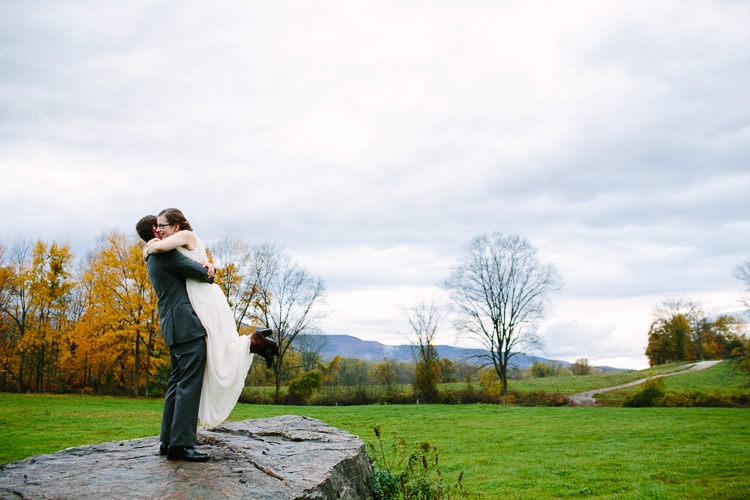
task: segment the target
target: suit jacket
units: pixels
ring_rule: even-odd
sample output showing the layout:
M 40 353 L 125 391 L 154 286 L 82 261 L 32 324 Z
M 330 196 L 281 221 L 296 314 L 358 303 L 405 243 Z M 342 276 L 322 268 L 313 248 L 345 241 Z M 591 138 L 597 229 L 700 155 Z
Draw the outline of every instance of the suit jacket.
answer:
M 176 249 L 168 252 L 149 255 L 147 262 L 147 269 L 149 278 L 158 298 L 158 309 L 162 336 L 167 347 L 193 340 L 206 335 L 205 329 L 191 306 L 185 284 L 185 278 L 192 278 L 206 282 L 214 282 L 207 277 L 207 270 L 198 263 L 180 253 Z

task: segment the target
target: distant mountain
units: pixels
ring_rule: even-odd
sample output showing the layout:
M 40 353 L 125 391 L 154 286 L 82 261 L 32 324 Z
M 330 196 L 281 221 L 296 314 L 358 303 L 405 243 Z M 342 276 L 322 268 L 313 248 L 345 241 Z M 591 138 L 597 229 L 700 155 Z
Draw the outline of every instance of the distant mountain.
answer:
M 366 341 L 350 335 L 323 335 L 326 340 L 326 345 L 321 351 L 321 355 L 326 363 L 337 355 L 348 358 L 354 358 L 374 362 L 386 359 L 404 362 L 414 361 L 414 346 L 408 345 L 388 346 L 375 341 Z M 461 348 L 453 346 L 437 345 L 436 349 L 440 358 L 445 358 L 455 361 L 463 361 L 470 364 L 482 364 L 487 361 L 480 358 L 488 352 L 482 349 Z M 511 358 L 511 366 L 522 370 L 531 366 L 536 362 L 550 363 L 555 362 L 565 366 L 570 366 L 569 362 L 548 359 L 519 353 Z M 595 367 L 603 371 L 630 371 L 628 370 L 609 367 Z

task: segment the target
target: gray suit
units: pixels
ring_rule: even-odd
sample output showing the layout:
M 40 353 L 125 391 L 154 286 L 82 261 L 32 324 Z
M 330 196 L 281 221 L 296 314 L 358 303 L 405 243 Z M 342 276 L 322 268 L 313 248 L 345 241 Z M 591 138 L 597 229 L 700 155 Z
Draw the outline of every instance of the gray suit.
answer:
M 199 264 L 176 251 L 150 255 L 147 261 L 148 276 L 158 297 L 158 308 L 161 330 L 165 343 L 170 348 L 170 375 L 166 391 L 160 437 L 162 445 L 172 446 L 195 447 L 197 440 L 197 418 L 206 357 L 205 329 L 190 304 L 185 285 L 185 278 L 192 278 L 207 282 L 213 282 L 207 276 L 207 271 Z

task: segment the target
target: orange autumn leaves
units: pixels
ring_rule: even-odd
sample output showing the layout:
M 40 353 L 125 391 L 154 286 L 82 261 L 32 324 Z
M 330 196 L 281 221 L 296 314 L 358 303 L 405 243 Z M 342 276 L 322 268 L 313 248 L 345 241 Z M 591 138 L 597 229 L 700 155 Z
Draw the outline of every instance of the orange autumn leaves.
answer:
M 168 364 L 167 352 L 159 335 L 156 299 L 147 276 L 139 241 L 127 238 L 118 232 L 111 232 L 99 241 L 96 249 L 80 262 L 75 262 L 68 246 L 42 242 L 17 244 L 10 248 L 0 246 L 0 390 L 47 392 L 88 392 L 118 394 L 147 395 L 154 385 L 162 385 L 164 377 L 157 376 Z

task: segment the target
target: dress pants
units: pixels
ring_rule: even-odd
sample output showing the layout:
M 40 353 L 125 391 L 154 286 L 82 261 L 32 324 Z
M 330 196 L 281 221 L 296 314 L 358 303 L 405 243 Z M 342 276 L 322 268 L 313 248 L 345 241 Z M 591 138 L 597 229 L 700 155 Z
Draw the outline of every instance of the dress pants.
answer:
M 206 356 L 206 336 L 183 343 L 175 344 L 170 347 L 170 374 L 165 397 L 162 419 L 160 440 L 163 445 L 170 446 L 195 447 L 197 443 L 197 427 L 198 413 Z

